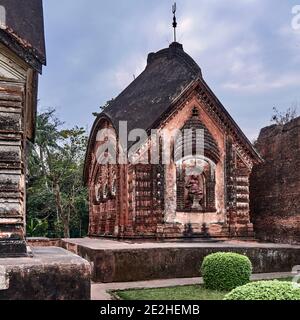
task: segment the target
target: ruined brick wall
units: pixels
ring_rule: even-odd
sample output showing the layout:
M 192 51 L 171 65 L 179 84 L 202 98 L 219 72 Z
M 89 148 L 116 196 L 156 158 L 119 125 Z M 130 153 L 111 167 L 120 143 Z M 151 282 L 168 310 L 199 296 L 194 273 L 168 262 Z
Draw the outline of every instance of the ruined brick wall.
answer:
M 300 117 L 283 126 L 273 125 L 262 129 L 256 146 L 266 163 L 254 167 L 250 183 L 251 189 L 250 193 L 251 213 L 255 232 L 257 238 L 265 241 L 288 243 L 300 243 Z

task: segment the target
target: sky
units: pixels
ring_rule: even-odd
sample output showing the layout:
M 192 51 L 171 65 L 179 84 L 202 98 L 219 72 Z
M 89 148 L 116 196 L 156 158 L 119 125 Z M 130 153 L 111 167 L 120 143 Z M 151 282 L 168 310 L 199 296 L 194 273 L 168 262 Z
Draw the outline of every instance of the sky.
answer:
M 283 112 L 291 106 L 298 104 L 300 113 L 300 29 L 295 28 L 296 15 L 292 13 L 293 6 L 300 5 L 300 0 L 177 0 L 178 42 L 182 43 L 185 51 L 200 65 L 205 80 L 251 141 L 257 137 L 261 128 L 269 125 L 274 106 Z M 47 64 L 40 79 L 39 96 L 39 112 L 44 111 L 49 108 L 57 108 L 57 114 L 65 123 L 66 127 L 80 126 L 90 130 L 94 120 L 93 112 L 98 112 L 100 107 L 107 101 L 115 97 L 133 81 L 145 68 L 148 53 L 157 51 L 168 46 L 173 40 L 171 0 L 44 0 L 44 9 L 47 55 Z

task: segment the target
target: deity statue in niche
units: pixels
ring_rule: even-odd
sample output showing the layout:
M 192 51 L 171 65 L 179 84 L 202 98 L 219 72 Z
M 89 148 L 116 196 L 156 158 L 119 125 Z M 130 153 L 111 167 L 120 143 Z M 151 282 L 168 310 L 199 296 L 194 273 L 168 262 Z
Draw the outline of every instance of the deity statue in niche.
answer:
M 203 159 L 190 158 L 182 161 L 178 168 L 177 184 L 178 190 L 178 206 L 179 210 L 196 211 L 204 212 L 207 208 L 207 193 L 208 189 L 207 182 L 210 176 L 211 169 L 210 165 L 207 161 Z M 183 206 L 180 206 L 182 202 Z
M 192 174 L 192 175 L 186 177 L 186 187 L 185 185 L 186 193 L 186 206 L 192 208 L 190 209 L 195 210 L 202 211 L 204 208 L 204 202 L 203 204 L 204 196 L 204 185 L 203 176 L 201 175 Z

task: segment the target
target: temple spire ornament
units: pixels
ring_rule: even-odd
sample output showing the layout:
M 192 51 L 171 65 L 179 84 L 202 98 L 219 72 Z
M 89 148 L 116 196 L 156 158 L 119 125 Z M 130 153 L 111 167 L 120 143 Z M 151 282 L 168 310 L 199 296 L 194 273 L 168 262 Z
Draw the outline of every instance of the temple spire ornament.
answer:
M 176 42 L 176 32 L 177 24 L 176 15 L 177 7 L 176 2 L 175 2 L 172 7 L 173 19 L 173 23 L 172 25 L 174 29 L 174 42 Z

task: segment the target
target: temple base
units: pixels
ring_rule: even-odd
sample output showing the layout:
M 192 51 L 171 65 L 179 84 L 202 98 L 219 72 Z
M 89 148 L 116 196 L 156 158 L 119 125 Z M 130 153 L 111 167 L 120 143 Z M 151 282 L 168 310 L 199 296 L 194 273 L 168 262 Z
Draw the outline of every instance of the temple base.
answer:
M 51 247 L 47 248 L 32 248 L 32 253 L 30 257 L 8 258 L 0 258 L 0 300 L 90 300 L 90 264 L 85 260 L 61 248 Z
M 15 257 L 24 257 L 28 256 L 27 252 L 27 248 L 26 241 L 24 240 L 0 240 L 0 258 L 3 258 L 8 257 L 6 258 Z
M 249 242 L 238 241 L 208 242 L 198 241 L 181 242 L 138 241 L 115 241 L 108 239 L 98 239 L 84 238 L 82 239 L 63 239 L 61 245 L 68 250 L 83 257 L 91 262 L 92 270 L 92 280 L 95 282 L 101 282 L 105 283 L 114 282 L 121 282 L 140 281 L 175 278 L 185 278 L 200 277 L 199 269 L 205 256 L 217 252 L 234 252 L 248 256 L 252 263 L 253 267 L 253 273 L 262 273 L 291 272 L 294 266 L 300 265 L 300 246 L 293 246 L 280 244 Z

